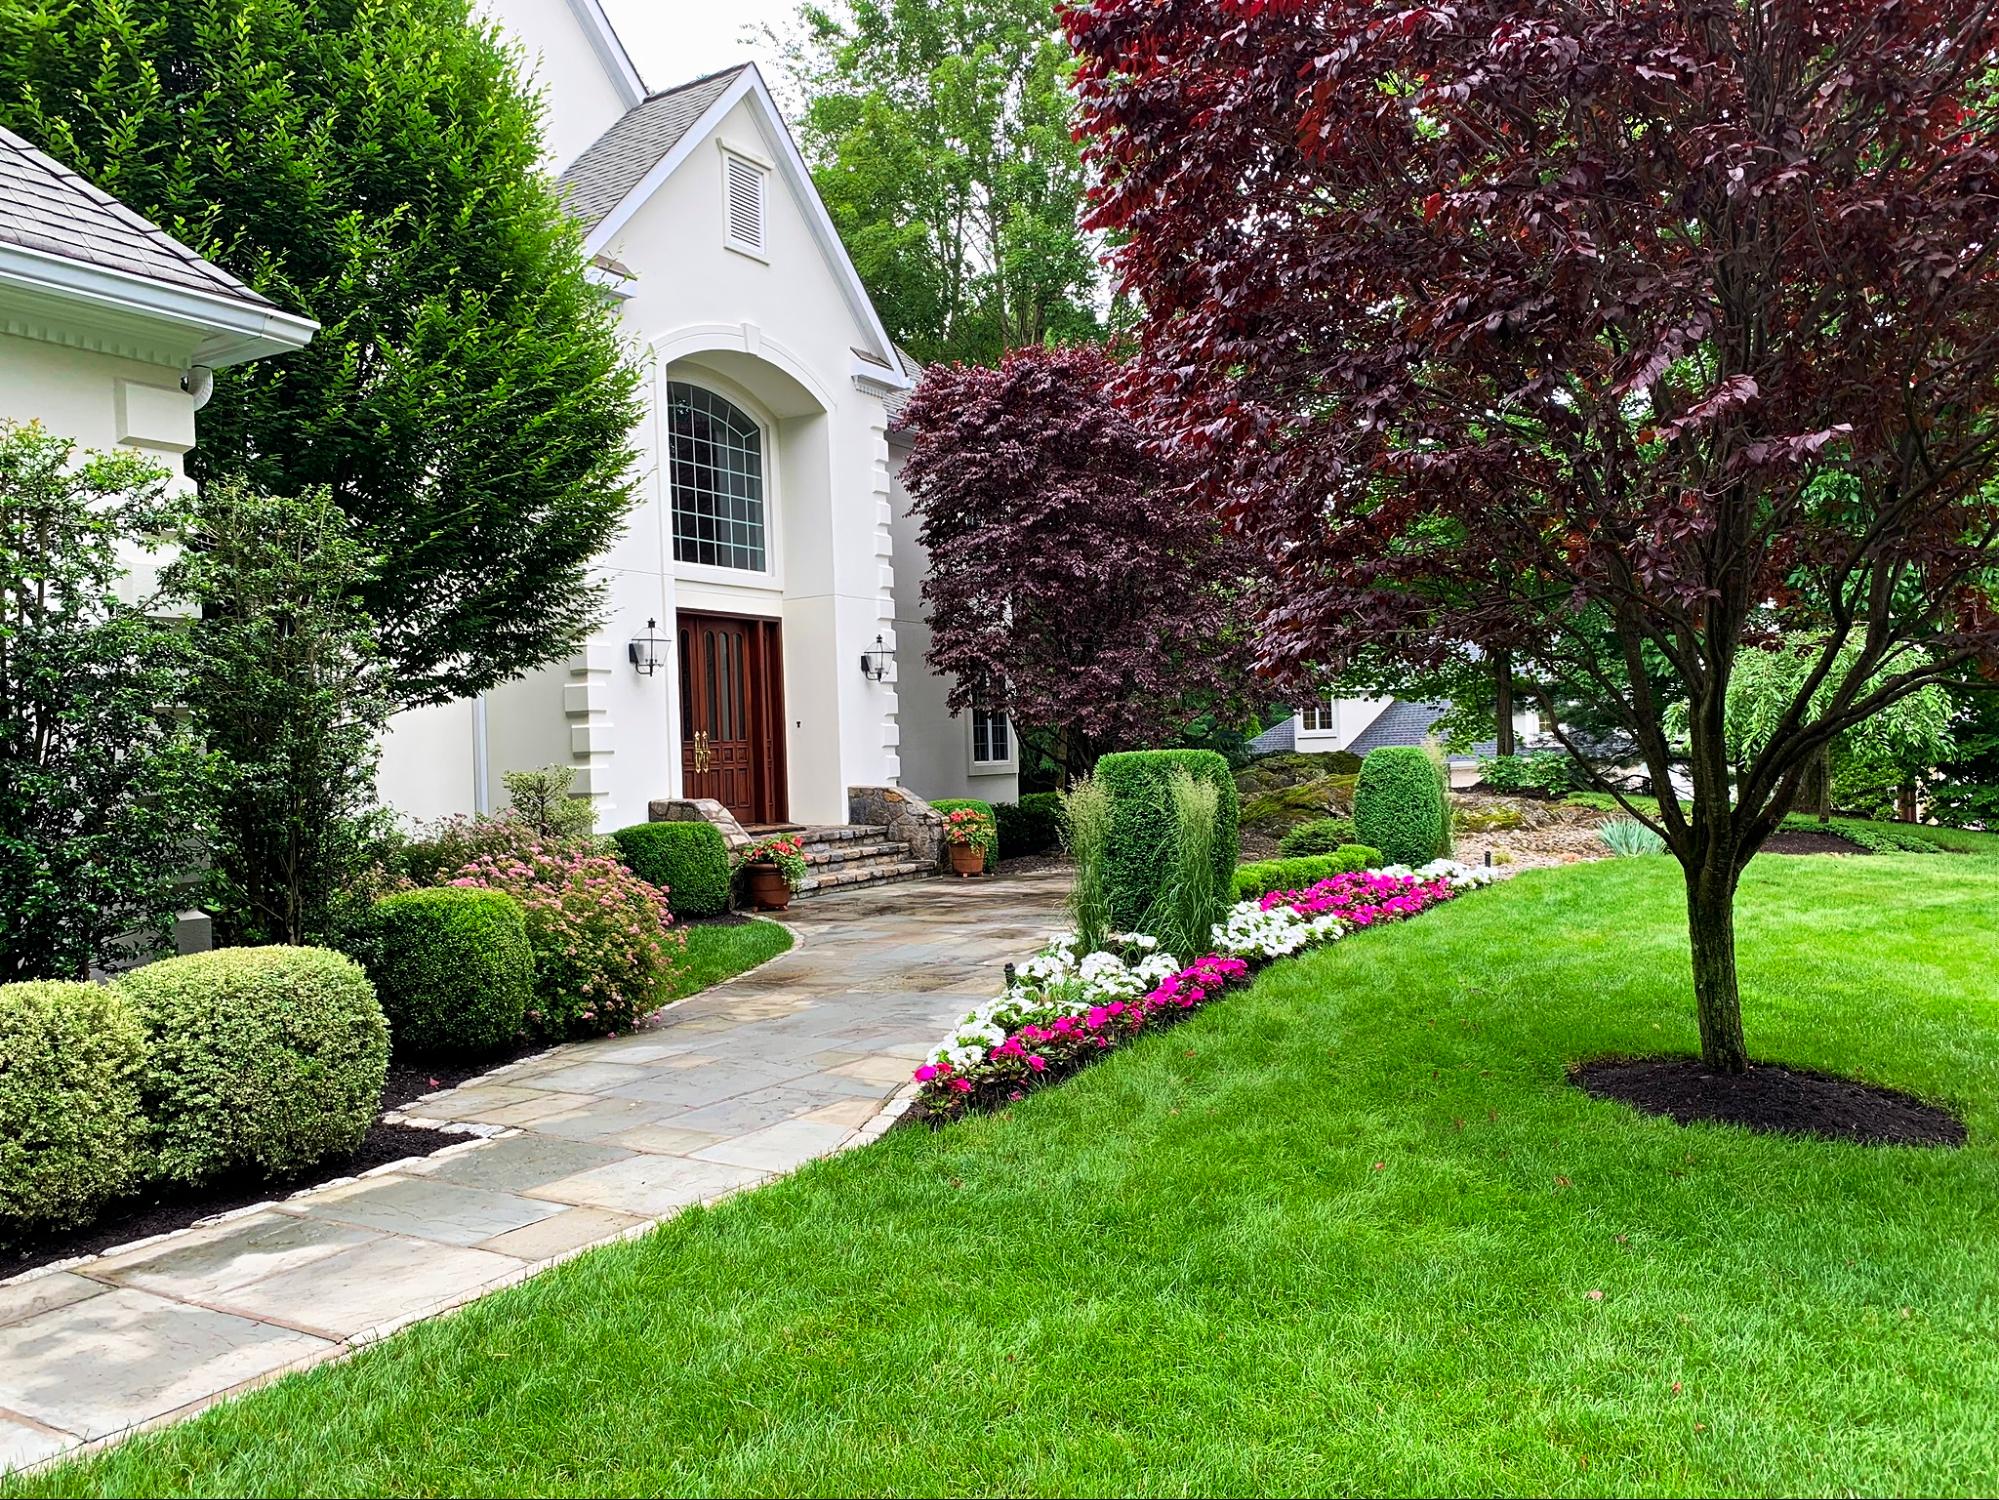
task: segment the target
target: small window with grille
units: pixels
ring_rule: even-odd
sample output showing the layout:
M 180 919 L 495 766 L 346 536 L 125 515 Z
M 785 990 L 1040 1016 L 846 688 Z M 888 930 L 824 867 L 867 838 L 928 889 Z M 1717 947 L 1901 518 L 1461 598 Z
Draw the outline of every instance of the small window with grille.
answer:
M 975 708 L 971 711 L 972 757 L 974 764 L 987 765 L 1008 762 L 1012 757 L 1009 720 L 1003 711 L 985 708 Z
M 1331 732 L 1335 728 L 1333 711 L 1329 701 L 1321 700 L 1305 707 L 1301 712 L 1302 728 L 1308 732 Z

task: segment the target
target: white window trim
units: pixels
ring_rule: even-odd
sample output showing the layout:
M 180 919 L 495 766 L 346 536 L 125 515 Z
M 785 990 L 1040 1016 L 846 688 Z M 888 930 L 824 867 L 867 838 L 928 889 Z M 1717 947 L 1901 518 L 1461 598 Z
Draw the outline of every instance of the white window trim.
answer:
M 725 248 L 766 265 L 770 264 L 769 245 L 771 186 L 774 166 L 767 158 L 738 144 L 718 138 Z M 733 162 L 740 162 L 755 173 L 759 193 L 758 212 L 763 239 L 761 244 L 754 244 L 738 238 L 734 233 L 732 167 Z
M 698 365 L 674 363 L 660 372 L 655 405 L 659 484 L 664 507 L 661 523 L 662 555 L 672 577 L 684 582 L 767 592 L 783 590 L 781 497 L 782 492 L 776 422 L 767 409 L 742 387 Z M 681 561 L 675 554 L 669 389 L 673 383 L 701 386 L 721 396 L 750 416 L 759 429 L 763 448 L 764 492 L 765 568 L 760 571 Z
M 1009 714 L 1001 714 L 1007 726 L 1008 756 L 1003 760 L 983 761 L 976 758 L 976 741 L 974 720 L 976 709 L 964 713 L 966 758 L 968 775 L 975 776 L 1004 775 L 1014 774 L 1018 767 L 1018 734 Z

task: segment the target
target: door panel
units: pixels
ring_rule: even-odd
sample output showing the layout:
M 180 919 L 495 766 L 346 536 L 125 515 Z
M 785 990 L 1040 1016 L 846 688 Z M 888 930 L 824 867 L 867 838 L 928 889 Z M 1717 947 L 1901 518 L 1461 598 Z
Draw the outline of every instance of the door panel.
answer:
M 720 801 L 744 824 L 779 822 L 785 815 L 782 739 L 781 659 L 776 621 L 743 617 L 680 615 L 677 620 L 684 795 Z

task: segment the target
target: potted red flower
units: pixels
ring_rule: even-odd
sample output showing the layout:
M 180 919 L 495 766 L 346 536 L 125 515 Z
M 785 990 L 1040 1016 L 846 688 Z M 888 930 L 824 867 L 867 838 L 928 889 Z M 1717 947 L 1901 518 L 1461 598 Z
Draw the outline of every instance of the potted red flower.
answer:
M 744 881 L 748 898 L 760 910 L 785 910 L 790 903 L 792 895 L 805 878 L 806 866 L 800 842 L 789 836 L 775 836 L 760 840 L 737 851 L 733 858 L 734 867 L 745 872 Z
M 976 876 L 983 873 L 986 855 L 996 842 L 997 834 L 995 821 L 991 815 L 977 808 L 959 808 L 943 815 L 943 832 L 954 873 L 962 877 Z

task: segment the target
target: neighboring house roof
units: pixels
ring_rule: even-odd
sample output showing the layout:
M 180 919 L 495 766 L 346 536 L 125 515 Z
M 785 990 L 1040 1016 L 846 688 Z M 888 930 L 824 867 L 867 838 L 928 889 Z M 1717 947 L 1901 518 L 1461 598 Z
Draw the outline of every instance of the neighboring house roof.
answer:
M 1296 716 L 1288 716 L 1247 742 L 1246 749 L 1248 753 L 1258 756 L 1279 753 L 1290 753 L 1296 749 Z
M 318 325 L 284 312 L 239 279 L 204 258 L 141 215 L 11 131 L 0 126 L 0 278 L 56 296 L 203 327 L 226 337 L 199 357 L 203 363 L 218 364 L 304 346 Z M 162 297 L 149 287 L 180 295 Z
M 676 148 L 700 119 L 751 65 L 745 64 L 650 95 L 616 121 L 562 173 L 558 183 L 570 211 L 588 229 L 595 227 L 623 202 L 661 160 Z
M 1450 707 L 1448 702 L 1417 702 L 1395 699 L 1347 746 L 1352 752 L 1363 756 L 1377 748 L 1422 745 Z M 1489 742 L 1472 747 L 1469 755 L 1489 756 L 1496 753 L 1496 743 Z M 1455 754 L 1450 758 L 1460 760 L 1468 758 L 1466 754 Z

